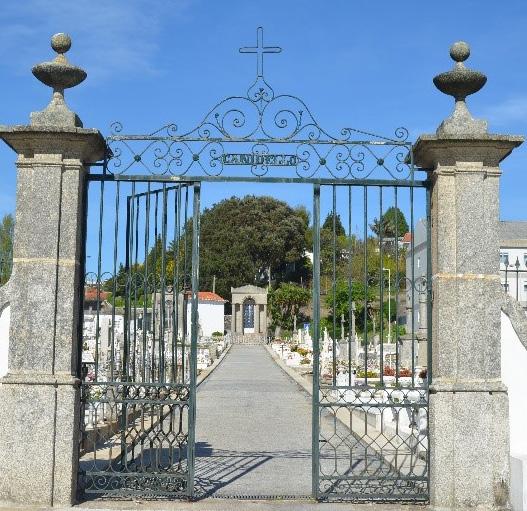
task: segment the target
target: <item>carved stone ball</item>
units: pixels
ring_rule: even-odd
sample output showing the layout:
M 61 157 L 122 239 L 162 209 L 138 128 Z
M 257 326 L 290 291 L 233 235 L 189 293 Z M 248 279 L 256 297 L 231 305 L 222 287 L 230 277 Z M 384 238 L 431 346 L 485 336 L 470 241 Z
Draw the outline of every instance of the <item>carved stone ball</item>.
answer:
M 453 44 L 450 49 L 450 55 L 453 60 L 457 62 L 462 62 L 466 60 L 470 55 L 470 47 L 466 42 L 462 41 L 458 41 Z
M 58 33 L 53 35 L 51 39 L 51 46 L 54 51 L 60 54 L 67 52 L 71 47 L 71 38 L 68 34 L 64 33 Z

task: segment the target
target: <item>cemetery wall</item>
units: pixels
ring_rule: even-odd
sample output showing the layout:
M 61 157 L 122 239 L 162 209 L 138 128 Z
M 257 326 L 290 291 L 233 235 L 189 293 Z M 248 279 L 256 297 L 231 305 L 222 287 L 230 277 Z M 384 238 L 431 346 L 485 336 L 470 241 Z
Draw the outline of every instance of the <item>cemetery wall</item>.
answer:
M 527 350 L 518 337 L 508 316 L 502 312 L 501 317 L 501 353 L 502 361 L 501 376 L 508 389 L 509 400 L 510 430 L 511 478 L 511 501 L 514 511 L 527 510 L 527 410 L 525 392 L 525 369 L 527 365 Z
M 0 377 L 4 376 L 8 370 L 8 358 L 9 336 L 10 314 L 10 306 L 6 305 L 0 312 Z

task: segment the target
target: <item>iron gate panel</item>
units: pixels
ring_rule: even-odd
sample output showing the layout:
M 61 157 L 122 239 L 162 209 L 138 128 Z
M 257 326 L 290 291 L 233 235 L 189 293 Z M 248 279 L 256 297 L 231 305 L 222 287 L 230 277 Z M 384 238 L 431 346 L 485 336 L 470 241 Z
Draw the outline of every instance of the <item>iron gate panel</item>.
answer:
M 86 494 L 192 497 L 194 470 L 194 433 L 197 337 L 197 295 L 200 185 L 195 183 L 161 184 L 140 181 L 124 182 L 104 180 L 89 183 L 92 202 L 98 201 L 99 208 L 88 215 L 88 224 L 97 226 L 97 230 L 87 230 L 87 247 L 96 247 L 95 251 L 87 253 L 87 264 L 94 264 L 86 275 L 84 290 L 81 405 L 81 431 L 79 489 Z M 186 312 L 189 301 L 191 305 L 191 319 Z
M 404 187 L 395 182 L 390 186 L 344 185 L 314 186 L 314 251 L 313 316 L 314 326 L 313 347 L 314 355 L 313 378 L 313 493 L 317 499 L 365 501 L 370 500 L 428 501 L 429 495 L 428 390 L 430 359 L 430 241 L 428 189 L 421 184 Z M 419 257 L 416 257 L 415 237 L 414 198 L 419 193 L 425 206 L 419 229 Z M 321 240 L 320 210 L 323 193 L 327 192 L 329 226 Z M 401 246 L 402 232 L 397 224 L 403 221 L 403 210 L 410 214 L 408 247 Z M 320 312 L 322 294 L 331 316 L 322 336 Z M 391 225 L 383 224 L 388 195 L 391 206 L 396 211 Z M 410 321 L 403 335 L 401 325 L 403 303 L 406 303 L 406 316 Z M 419 307 L 419 314 L 427 315 L 417 328 L 414 312 Z M 357 210 L 361 227 L 353 226 L 352 208 Z M 423 251 L 428 255 L 421 265 L 417 262 Z M 324 276 L 330 281 L 329 287 L 320 284 Z M 362 322 L 362 339 L 356 335 Z M 372 208 L 378 217 L 372 220 Z

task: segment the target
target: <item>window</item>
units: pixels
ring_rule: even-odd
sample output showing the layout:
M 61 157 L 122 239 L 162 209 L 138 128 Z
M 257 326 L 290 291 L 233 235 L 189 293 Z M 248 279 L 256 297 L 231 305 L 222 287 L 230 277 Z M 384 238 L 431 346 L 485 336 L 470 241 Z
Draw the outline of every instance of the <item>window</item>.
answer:
M 507 283 L 502 283 L 503 288 L 505 292 L 508 292 L 509 290 L 509 284 Z
M 419 270 L 420 266 L 420 257 L 418 257 L 417 260 L 417 267 Z
M 501 253 L 500 254 L 500 263 L 506 266 L 510 265 L 509 264 L 509 258 L 508 253 L 504 252 L 503 252 Z
M 524 264 L 527 268 L 527 253 L 524 253 Z

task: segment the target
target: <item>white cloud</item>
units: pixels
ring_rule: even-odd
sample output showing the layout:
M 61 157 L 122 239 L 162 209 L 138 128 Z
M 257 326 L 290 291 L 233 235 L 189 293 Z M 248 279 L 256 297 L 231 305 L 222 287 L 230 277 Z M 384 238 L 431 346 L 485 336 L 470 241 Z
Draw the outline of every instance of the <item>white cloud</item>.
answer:
M 487 119 L 493 124 L 500 125 L 504 125 L 516 122 L 527 122 L 527 96 L 517 96 L 506 100 L 501 103 L 488 108 L 485 112 L 482 118 Z
M 186 16 L 192 0 L 86 0 L 29 0 L 21 2 L 4 2 L 0 11 L 0 57 L 4 65 L 14 66 L 17 72 L 27 73 L 28 63 L 35 63 L 52 58 L 54 53 L 48 45 L 50 36 L 57 32 L 69 32 L 73 41 L 72 49 L 68 55 L 71 62 L 86 69 L 91 80 L 110 77 L 116 74 L 125 72 L 129 75 L 159 72 L 159 63 L 155 57 L 160 46 L 159 42 L 163 31 L 169 24 L 172 29 L 176 21 Z

